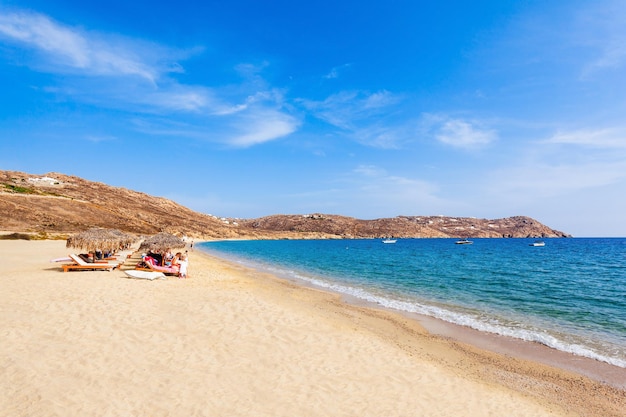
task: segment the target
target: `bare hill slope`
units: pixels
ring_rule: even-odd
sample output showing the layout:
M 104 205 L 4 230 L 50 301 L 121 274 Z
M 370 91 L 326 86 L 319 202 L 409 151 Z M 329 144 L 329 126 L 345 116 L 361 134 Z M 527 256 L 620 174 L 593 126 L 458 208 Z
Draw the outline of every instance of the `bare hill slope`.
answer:
M 0 229 L 11 231 L 23 231 L 57 233 L 70 233 L 86 229 L 93 226 L 110 227 L 137 234 L 154 234 L 161 231 L 197 237 L 212 238 L 239 237 L 238 227 L 211 216 L 195 212 L 170 200 L 130 190 L 57 173 L 49 173 L 42 176 L 37 176 L 16 172 L 0 171 Z
M 68 234 L 95 226 L 110 227 L 137 234 L 152 234 L 162 231 L 200 239 L 231 238 L 374 238 L 386 236 L 407 237 L 567 237 L 565 233 L 552 229 L 529 217 L 519 216 L 496 220 L 431 216 L 408 216 L 371 220 L 362 220 L 343 216 L 318 214 L 296 215 L 276 215 L 255 219 L 225 219 L 196 212 L 167 199 L 59 173 L 35 175 L 11 171 L 0 171 L 0 230 L 54 234 Z

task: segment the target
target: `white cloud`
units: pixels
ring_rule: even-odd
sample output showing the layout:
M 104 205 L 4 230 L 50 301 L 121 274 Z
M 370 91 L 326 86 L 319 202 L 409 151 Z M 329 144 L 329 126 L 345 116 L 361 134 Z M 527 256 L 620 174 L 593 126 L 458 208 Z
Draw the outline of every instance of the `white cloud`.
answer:
M 363 164 L 355 167 L 352 171 L 336 175 L 331 183 L 326 183 L 317 190 L 300 191 L 289 196 L 289 204 L 293 205 L 295 200 L 303 212 L 327 212 L 338 213 L 362 219 L 369 219 L 387 217 L 394 215 L 414 215 L 428 213 L 446 212 L 458 207 L 458 203 L 445 200 L 437 195 L 439 189 L 435 184 L 422 180 L 393 175 L 380 166 Z
M 568 31 L 574 34 L 577 43 L 594 48 L 596 52 L 595 56 L 583 67 L 583 75 L 587 76 L 602 70 L 620 68 L 626 63 L 626 11 L 622 0 L 608 0 L 610 1 L 595 2 L 580 10 L 572 28 Z
M 9 13 L 0 15 L 0 33 L 6 37 L 52 54 L 61 56 L 65 59 L 68 65 L 79 67 L 86 67 L 89 61 L 87 42 L 80 34 L 68 28 L 60 26 L 45 16 L 32 13 Z
M 384 110 L 398 103 L 399 97 L 387 91 L 384 90 L 374 93 L 355 91 L 345 91 L 329 96 L 323 101 L 300 100 L 306 109 L 310 111 L 316 117 L 332 125 L 342 129 L 351 130 L 368 119 L 374 115 L 378 115 L 383 114 Z
M 351 67 L 352 64 L 344 64 L 339 66 L 332 68 L 330 72 L 323 77 L 326 79 L 337 79 L 344 70 Z
M 402 97 L 385 90 L 373 93 L 360 91 L 343 91 L 332 95 L 321 101 L 315 101 L 302 99 L 298 102 L 315 117 L 331 125 L 340 129 L 340 133 L 355 141 L 367 146 L 390 149 L 398 147 L 411 136 L 409 122 L 393 120 Z
M 282 92 L 278 89 L 274 89 L 270 90 L 264 90 L 258 91 L 253 94 L 247 96 L 241 104 L 230 104 L 217 106 L 211 110 L 213 115 L 228 115 L 238 113 L 246 110 L 252 107 L 252 106 L 264 103 L 270 103 L 273 105 L 281 105 L 284 100 Z
M 48 62 L 40 61 L 35 66 L 42 67 L 55 68 L 55 71 L 80 71 L 86 75 L 129 76 L 136 76 L 154 83 L 159 77 L 164 68 L 160 68 L 147 60 L 147 50 L 154 51 L 154 48 L 146 49 L 144 45 L 110 37 L 101 36 L 57 23 L 48 17 L 40 14 L 28 12 L 15 12 L 0 14 L 0 35 L 14 43 L 24 45 L 40 53 Z M 180 71 L 180 66 L 168 64 L 167 71 Z
M 469 149 L 473 149 L 483 147 L 498 139 L 498 135 L 496 130 L 485 127 L 483 123 L 475 120 L 470 121 L 457 118 L 453 118 L 443 115 L 426 113 L 422 115 L 419 125 L 422 133 L 437 140 L 442 143 L 456 148 Z
M 532 146 L 521 147 L 514 156 L 503 167 L 496 169 L 488 169 L 482 174 L 475 190 L 477 201 L 490 201 L 494 205 L 505 206 L 510 209 L 529 207 L 539 211 L 546 211 L 561 205 L 561 199 L 577 200 L 579 205 L 593 206 L 593 201 L 588 201 L 584 196 L 596 193 L 614 193 L 610 190 L 621 189 L 626 185 L 626 131 L 621 128 L 591 128 L 578 130 L 562 130 L 545 140 L 532 142 Z M 543 203 L 549 201 L 553 208 L 542 208 Z
M 254 79 L 259 76 L 259 75 L 265 68 L 269 66 L 269 63 L 266 61 L 264 61 L 260 64 L 243 63 L 236 65 L 235 69 L 242 77 L 250 79 Z
M 226 136 L 227 143 L 235 147 L 248 147 L 277 139 L 288 135 L 294 132 L 299 126 L 299 121 L 290 115 L 274 110 L 260 110 L 245 115 L 236 123 L 240 126 L 237 130 L 246 129 L 242 132 L 237 133 L 230 137 Z
M 314 116 L 330 124 L 343 129 L 349 129 L 352 125 L 352 117 L 350 117 L 351 111 L 346 108 L 356 98 L 357 94 L 356 92 L 342 92 L 331 96 L 322 101 L 315 101 L 303 99 L 300 101 L 306 109 L 310 111 Z
M 339 76 L 338 72 L 336 68 L 334 68 L 323 78 L 330 79 L 335 79 L 339 77 Z
M 354 130 L 351 137 L 356 141 L 364 145 L 381 149 L 398 149 L 413 136 L 410 132 L 412 129 L 405 123 L 398 126 L 375 124 L 364 126 Z
M 359 165 L 353 172 L 362 176 L 369 177 L 382 177 L 387 175 L 386 170 L 374 165 Z
M 367 111 L 367 110 L 378 109 L 383 109 L 395 104 L 398 102 L 399 98 L 385 90 L 370 94 L 363 99 L 362 104 L 362 108 Z
M 388 217 L 390 212 L 401 214 L 432 213 L 446 211 L 452 207 L 457 207 L 458 203 L 444 200 L 438 194 L 440 190 L 438 186 L 431 182 L 415 178 L 392 174 L 382 167 L 375 165 L 358 165 L 351 173 L 349 173 L 339 182 L 347 185 L 346 189 L 338 187 L 340 191 L 336 192 L 333 197 L 336 202 L 343 205 L 342 212 L 349 213 L 361 218 Z
M 626 149 L 626 129 L 608 128 L 603 129 L 589 130 L 563 131 L 558 132 L 547 141 L 547 143 L 576 145 L 595 148 L 603 148 Z
M 447 120 L 441 127 L 436 135 L 437 140 L 445 144 L 461 148 L 473 148 L 489 144 L 496 139 L 496 134 L 494 130 L 482 129 L 478 128 L 470 123 L 462 120 Z
M 187 53 L 160 45 L 112 34 L 97 33 L 59 23 L 44 15 L 27 11 L 10 11 L 0 15 L 0 41 L 26 51 L 34 51 L 25 63 L 35 70 L 64 76 L 57 79 L 58 84 L 41 87 L 41 91 L 97 106 L 131 112 L 135 121 L 132 125 L 142 132 L 163 135 L 180 135 L 242 147 L 263 143 L 290 134 L 298 128 L 300 122 L 284 110 L 282 90 L 269 88 L 260 72 L 269 65 L 266 61 L 258 65 L 248 64 L 237 65 L 234 70 L 244 78 L 242 85 L 212 86 L 180 84 L 171 74 L 185 72 L 175 58 L 185 58 Z M 21 60 L 29 55 L 21 54 Z
M 174 111 L 199 112 L 205 110 L 211 106 L 216 105 L 211 92 L 207 89 L 199 87 L 195 87 L 176 85 L 167 90 L 159 90 L 152 92 L 147 92 L 141 96 L 143 104 L 160 109 L 166 109 Z
M 626 159 L 620 157 L 613 160 L 589 158 L 583 160 L 554 163 L 550 161 L 540 162 L 533 160 L 521 160 L 509 165 L 505 168 L 494 170 L 481 175 L 481 180 L 475 188 L 472 198 L 479 204 L 483 201 L 490 201 L 492 208 L 499 207 L 506 207 L 506 211 L 511 211 L 530 208 L 538 212 L 552 209 L 548 207 L 543 207 L 544 202 L 551 201 L 553 205 L 567 197 L 578 200 L 577 204 L 593 206 L 593 202 L 586 200 L 583 196 L 593 192 L 593 190 L 622 188 L 626 181 Z M 565 211 L 579 208 L 569 206 Z

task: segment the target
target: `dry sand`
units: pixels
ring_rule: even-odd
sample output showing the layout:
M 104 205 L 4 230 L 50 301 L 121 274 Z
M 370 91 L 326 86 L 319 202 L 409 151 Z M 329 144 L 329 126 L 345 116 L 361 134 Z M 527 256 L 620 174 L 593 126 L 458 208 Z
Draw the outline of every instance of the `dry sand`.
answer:
M 190 278 L 151 281 L 127 279 L 122 271 L 104 272 L 81 271 L 64 273 L 50 259 L 67 255 L 64 241 L 0 241 L 0 252 L 4 264 L 0 276 L 0 416 L 378 416 L 626 416 L 626 392 L 567 371 L 489 352 L 426 333 L 416 321 L 393 313 L 346 304 L 335 295 L 300 286 L 196 252 L 190 253 Z

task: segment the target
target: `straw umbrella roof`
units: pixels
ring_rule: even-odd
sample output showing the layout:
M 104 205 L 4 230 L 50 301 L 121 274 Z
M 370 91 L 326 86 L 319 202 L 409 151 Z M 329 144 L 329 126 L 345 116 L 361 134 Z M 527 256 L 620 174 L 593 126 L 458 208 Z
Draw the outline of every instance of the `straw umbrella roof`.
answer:
M 162 232 L 148 238 L 142 242 L 140 246 L 140 250 L 148 250 L 157 252 L 161 252 L 171 248 L 181 248 L 185 247 L 186 243 L 180 238 L 174 235 L 167 233 Z
M 84 249 L 89 252 L 93 252 L 97 250 L 108 251 L 114 251 L 125 245 L 133 243 L 137 238 L 131 235 L 115 229 L 98 228 L 92 228 L 69 237 L 66 243 L 66 247 L 70 248 L 79 248 Z

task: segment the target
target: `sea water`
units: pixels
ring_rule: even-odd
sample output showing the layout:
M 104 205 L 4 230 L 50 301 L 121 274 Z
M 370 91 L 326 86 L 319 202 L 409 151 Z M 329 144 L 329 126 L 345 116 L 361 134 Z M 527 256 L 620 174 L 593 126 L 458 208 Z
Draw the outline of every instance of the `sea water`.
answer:
M 422 314 L 482 331 L 540 343 L 559 350 L 626 368 L 626 238 L 568 238 L 564 239 L 547 239 L 544 247 L 531 246 L 532 239 L 474 239 L 473 244 L 459 245 L 452 239 L 400 239 L 394 244 L 383 244 L 381 240 L 264 240 L 207 242 L 197 245 L 200 249 L 241 263 L 399 311 Z

